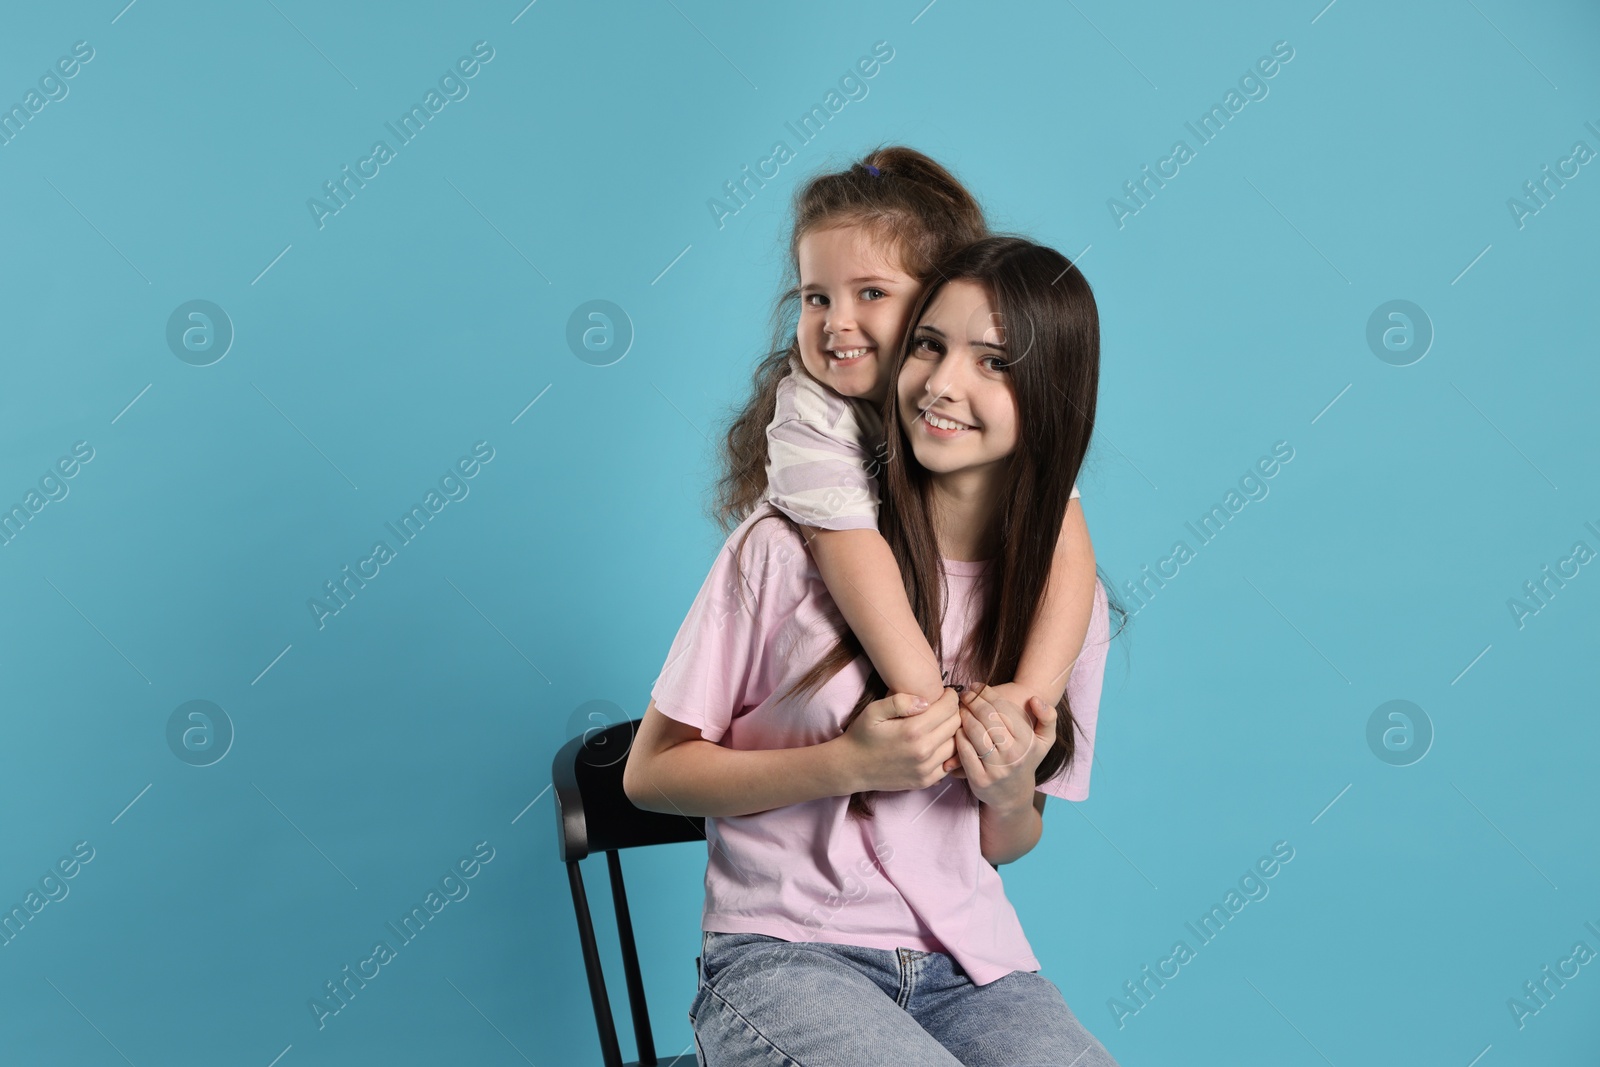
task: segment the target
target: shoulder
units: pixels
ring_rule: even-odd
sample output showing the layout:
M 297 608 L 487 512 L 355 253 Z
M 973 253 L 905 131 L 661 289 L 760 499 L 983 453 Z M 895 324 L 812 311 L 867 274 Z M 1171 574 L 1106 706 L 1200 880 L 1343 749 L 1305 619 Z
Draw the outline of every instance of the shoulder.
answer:
M 803 537 L 798 528 L 768 502 L 763 502 L 728 536 L 719 559 L 719 566 L 738 569 L 747 584 L 759 581 L 763 589 L 792 585 L 802 591 L 808 574 L 815 569 Z
M 772 504 L 764 502 L 731 533 L 719 554 L 707 583 L 720 626 L 732 625 L 770 638 L 783 630 L 799 615 L 805 615 L 804 607 L 820 584 L 815 567 L 800 532 Z
M 801 422 L 837 433 L 842 423 L 847 424 L 853 412 L 851 403 L 814 379 L 795 361 L 791 361 L 790 370 L 777 384 L 774 417 L 768 429 L 790 422 Z

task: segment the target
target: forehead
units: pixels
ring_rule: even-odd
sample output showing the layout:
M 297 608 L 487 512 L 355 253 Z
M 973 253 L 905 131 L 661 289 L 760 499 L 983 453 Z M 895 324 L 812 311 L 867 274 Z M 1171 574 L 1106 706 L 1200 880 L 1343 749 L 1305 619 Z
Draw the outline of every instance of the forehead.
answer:
M 798 263 L 802 278 L 829 275 L 847 277 L 872 275 L 889 279 L 905 279 L 909 277 L 903 268 L 901 251 L 896 241 L 870 227 L 857 223 L 848 223 L 812 230 L 801 237 L 797 245 Z
M 961 332 L 974 326 L 981 332 L 984 328 L 995 324 L 988 293 L 984 285 L 969 279 L 957 279 L 944 284 L 930 302 L 920 322 L 938 325 L 944 333 Z M 980 334 L 974 333 L 972 337 L 976 338 Z

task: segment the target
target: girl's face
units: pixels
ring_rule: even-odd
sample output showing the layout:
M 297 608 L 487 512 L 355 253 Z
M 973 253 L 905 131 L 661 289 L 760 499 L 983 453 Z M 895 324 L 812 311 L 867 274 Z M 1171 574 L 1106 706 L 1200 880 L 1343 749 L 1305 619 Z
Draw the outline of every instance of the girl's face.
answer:
M 1012 453 L 1018 441 L 1017 403 L 1009 373 L 1005 331 L 983 285 L 969 280 L 955 280 L 943 286 L 917 324 L 896 386 L 899 415 L 917 461 L 933 474 L 994 468 Z
M 842 395 L 882 403 L 888 392 L 888 369 L 892 352 L 900 342 L 921 287 L 900 268 L 893 249 L 885 249 L 865 227 L 845 225 L 809 232 L 798 242 L 798 263 L 802 306 L 796 335 L 804 367 L 818 381 Z

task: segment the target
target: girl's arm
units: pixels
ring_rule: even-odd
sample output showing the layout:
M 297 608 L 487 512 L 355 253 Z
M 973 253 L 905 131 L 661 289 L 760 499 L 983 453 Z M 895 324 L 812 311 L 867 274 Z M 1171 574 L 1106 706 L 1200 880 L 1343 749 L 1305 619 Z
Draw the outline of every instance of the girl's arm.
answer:
M 1030 693 L 1053 708 L 1059 700 L 1083 646 L 1091 620 L 1094 602 L 1096 577 L 1094 554 L 1078 497 L 1069 500 L 1047 584 L 1046 593 L 1024 647 L 1014 681 L 992 686 L 999 696 L 1025 708 Z M 999 862 L 1009 862 L 1021 853 Z M 953 773 L 965 777 L 958 768 Z M 963 709 L 964 720 L 970 713 Z M 1031 849 L 1031 842 L 1021 852 Z
M 1032 803 L 1005 812 L 987 804 L 980 805 L 980 850 L 984 859 L 996 866 L 1014 861 L 1033 849 L 1042 835 L 1042 813 L 1047 797 L 1043 792 L 1034 792 Z
M 879 461 L 868 456 L 855 402 L 842 399 L 798 366 L 778 383 L 774 417 L 768 428 L 768 500 L 800 529 L 827 589 L 891 693 L 908 693 L 933 703 L 944 693 L 941 666 L 910 607 L 893 552 L 877 529 Z
M 703 739 L 700 728 L 667 717 L 651 701 L 631 746 L 623 775 L 624 793 L 640 809 L 693 816 L 722 816 L 750 814 L 825 797 L 847 795 L 854 791 L 841 752 L 841 738 L 802 748 L 734 750 Z
M 933 703 L 946 691 L 938 661 L 909 604 L 897 562 L 884 537 L 875 529 L 834 530 L 802 527 L 811 553 L 831 596 L 891 693 L 913 694 Z M 1080 646 L 1087 627 L 1087 612 L 1078 636 Z M 1040 663 L 1034 668 L 1039 674 L 1049 669 L 1049 663 Z M 1060 640 L 1059 634 L 1046 639 Z
M 846 796 L 858 791 L 920 789 L 934 784 L 945 775 L 940 754 L 950 747 L 959 722 L 953 690 L 921 709 L 909 694 L 894 694 L 868 704 L 843 735 L 821 743 L 795 748 L 737 750 L 705 739 L 699 727 L 673 719 L 651 701 L 628 753 L 623 775 L 624 793 L 637 808 L 659 812 L 712 817 L 746 815 L 826 797 Z
M 1014 683 L 1053 707 L 1059 700 L 1086 638 L 1093 609 L 1096 579 L 1095 556 L 1078 497 L 1070 499 L 1067 508 L 1047 584 L 1046 593 L 1024 647 Z M 1025 699 L 1008 698 L 1025 707 Z

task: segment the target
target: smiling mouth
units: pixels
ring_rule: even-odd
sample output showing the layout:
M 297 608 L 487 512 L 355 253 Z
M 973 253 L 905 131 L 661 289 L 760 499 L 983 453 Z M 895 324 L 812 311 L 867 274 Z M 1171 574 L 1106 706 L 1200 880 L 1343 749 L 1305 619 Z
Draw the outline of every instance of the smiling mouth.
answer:
M 870 347 L 856 347 L 847 349 L 828 350 L 829 362 L 838 363 L 846 363 L 855 361 L 869 354 L 874 350 Z
M 942 435 L 947 435 L 974 429 L 975 427 L 946 418 L 934 415 L 928 411 L 923 411 L 920 418 L 931 431 L 936 431 Z

